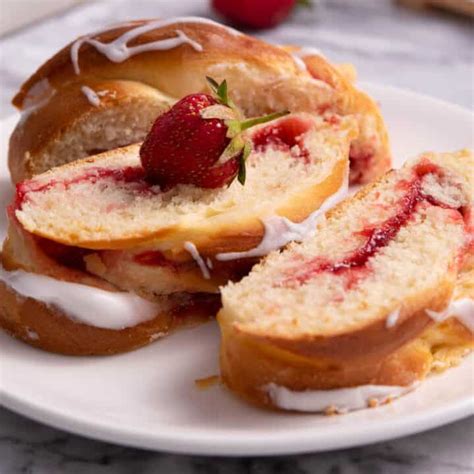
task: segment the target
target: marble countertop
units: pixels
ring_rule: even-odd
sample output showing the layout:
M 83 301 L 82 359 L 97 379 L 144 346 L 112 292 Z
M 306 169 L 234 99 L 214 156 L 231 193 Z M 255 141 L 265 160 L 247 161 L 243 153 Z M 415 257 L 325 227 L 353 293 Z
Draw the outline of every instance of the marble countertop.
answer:
M 381 473 L 387 474 L 410 473 L 453 474 L 474 472 L 473 440 L 474 436 L 474 417 L 426 433 L 364 447 L 326 453 L 269 458 L 227 459 L 181 456 L 142 451 L 90 440 L 47 427 L 0 408 L 0 474 L 29 473 L 33 474 L 148 473 L 190 474 L 205 473 L 280 473 L 285 474 L 328 473 L 332 474 Z M 268 40 L 281 43 L 293 43 L 319 47 L 334 62 L 353 62 L 358 68 L 360 79 L 407 88 L 472 108 L 473 104 L 473 38 L 472 25 L 468 20 L 452 15 L 435 12 L 416 12 L 397 7 L 388 0 L 330 0 L 317 2 L 313 11 L 299 11 L 285 25 L 258 35 Z M 88 2 L 0 39 L 0 117 L 14 112 L 9 101 L 20 84 L 38 66 L 58 49 L 78 35 L 121 20 L 146 17 L 187 15 L 212 16 L 205 0 L 116 0 L 99 2 Z M 4 5 L 15 0 L 1 0 Z

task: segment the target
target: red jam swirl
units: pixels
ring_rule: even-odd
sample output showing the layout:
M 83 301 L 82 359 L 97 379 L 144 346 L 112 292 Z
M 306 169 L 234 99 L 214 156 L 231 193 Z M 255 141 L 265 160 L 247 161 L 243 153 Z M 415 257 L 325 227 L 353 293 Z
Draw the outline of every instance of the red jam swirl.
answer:
M 359 275 L 352 275 L 348 287 L 353 287 L 361 275 L 360 271 L 365 269 L 370 258 L 374 256 L 379 250 L 387 246 L 396 236 L 402 227 L 405 226 L 415 211 L 418 204 L 424 202 L 447 209 L 463 211 L 459 208 L 455 209 L 437 200 L 433 196 L 425 194 L 422 189 L 422 180 L 424 176 L 431 173 L 443 177 L 443 172 L 438 166 L 428 162 L 422 162 L 414 167 L 415 178 L 411 181 L 403 181 L 399 183 L 407 189 L 407 193 L 400 199 L 397 213 L 376 227 L 365 229 L 357 234 L 367 237 L 365 243 L 345 258 L 337 261 L 332 261 L 319 257 L 314 258 L 306 262 L 304 267 L 297 267 L 287 271 L 287 277 L 280 286 L 287 286 L 302 285 L 319 274 L 326 272 L 338 275 L 345 274 L 352 269 L 358 271 Z
M 351 144 L 350 149 L 349 155 L 350 169 L 350 183 L 355 184 L 361 182 L 365 171 L 371 167 L 375 152 L 373 145 L 367 144 L 362 147 Z
M 190 268 L 195 266 L 194 262 L 177 262 L 167 259 L 165 255 L 161 252 L 156 250 L 152 250 L 148 251 L 145 251 L 135 255 L 133 258 L 135 262 L 141 265 L 145 266 L 149 266 L 164 267 L 176 272 Z
M 286 151 L 291 151 L 293 157 L 302 159 L 306 163 L 310 163 L 310 157 L 309 150 L 303 145 L 303 136 L 311 127 L 311 122 L 303 120 L 299 118 L 292 117 L 287 119 L 283 119 L 274 124 L 269 125 L 260 129 L 251 137 L 256 151 L 263 151 L 269 146 Z M 293 147 L 298 146 L 298 151 Z
M 144 169 L 140 166 L 127 166 L 120 168 L 107 168 L 93 167 L 88 169 L 82 174 L 69 179 L 58 180 L 54 179 L 45 183 L 37 183 L 34 179 L 25 181 L 17 185 L 15 200 L 13 204 L 14 210 L 21 209 L 22 205 L 28 200 L 31 193 L 46 192 L 50 189 L 56 186 L 63 186 L 66 190 L 73 185 L 79 184 L 85 182 L 93 184 L 101 180 L 109 179 L 113 181 L 118 182 L 136 185 L 131 189 L 138 193 L 143 193 L 156 192 L 151 189 L 151 185 L 147 182 Z

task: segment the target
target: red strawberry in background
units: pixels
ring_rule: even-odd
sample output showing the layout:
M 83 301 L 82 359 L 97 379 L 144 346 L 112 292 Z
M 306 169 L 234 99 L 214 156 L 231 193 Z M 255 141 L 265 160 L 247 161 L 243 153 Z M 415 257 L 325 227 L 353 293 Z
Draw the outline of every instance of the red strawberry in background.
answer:
M 221 15 L 232 23 L 258 29 L 270 28 L 284 21 L 297 4 L 310 5 L 310 0 L 212 0 L 213 8 Z
M 141 162 L 149 179 L 167 190 L 178 184 L 191 184 L 206 188 L 217 188 L 230 184 L 237 175 L 242 185 L 245 181 L 245 161 L 251 150 L 251 145 L 241 132 L 257 124 L 266 122 L 286 114 L 286 111 L 255 118 L 245 119 L 230 99 L 228 95 L 226 80 L 219 84 L 209 77 L 208 79 L 213 95 L 201 93 L 188 95 L 175 104 L 169 111 L 157 118 L 140 149 Z

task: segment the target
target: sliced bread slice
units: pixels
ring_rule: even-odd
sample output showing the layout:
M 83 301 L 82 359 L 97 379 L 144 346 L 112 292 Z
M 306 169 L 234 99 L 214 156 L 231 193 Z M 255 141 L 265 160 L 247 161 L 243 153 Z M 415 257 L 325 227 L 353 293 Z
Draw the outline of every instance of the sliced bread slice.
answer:
M 221 367 L 223 379 L 230 388 L 248 400 L 261 405 L 276 407 L 278 402 L 274 386 L 297 392 L 344 389 L 348 387 L 372 385 L 406 388 L 423 378 L 430 369 L 433 359 L 429 344 L 418 342 L 424 332 L 436 323 L 434 315 L 443 311 L 449 305 L 460 269 L 472 254 L 473 157 L 468 150 L 450 154 L 426 154 L 407 163 L 402 169 L 390 172 L 331 210 L 318 228 L 315 237 L 298 244 L 291 244 L 282 252 L 273 252 L 243 280 L 222 288 L 223 307 L 218 317 L 222 333 Z M 463 347 L 472 343 L 471 331 L 462 331 Z
M 182 184 L 166 192 L 148 182 L 139 161 L 138 145 L 112 151 L 58 168 L 20 184 L 13 209 L 15 217 L 28 232 L 63 244 L 96 249 L 120 249 L 151 245 L 158 249 L 183 253 L 184 243 L 190 240 L 201 251 L 213 253 L 244 250 L 254 247 L 262 238 L 265 229 L 260 219 L 277 214 L 298 222 L 303 220 L 330 196 L 347 184 L 348 154 L 351 140 L 357 130 L 353 119 L 336 117 L 328 121 L 308 114 L 292 114 L 269 124 L 257 128 L 251 133 L 255 148 L 247 162 L 247 179 L 244 187 L 235 180 L 228 188 L 206 189 Z

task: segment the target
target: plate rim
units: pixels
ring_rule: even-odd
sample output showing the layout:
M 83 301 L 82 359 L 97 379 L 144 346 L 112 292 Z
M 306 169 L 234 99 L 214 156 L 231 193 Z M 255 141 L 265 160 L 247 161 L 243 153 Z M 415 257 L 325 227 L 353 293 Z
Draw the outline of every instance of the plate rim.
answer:
M 390 440 L 418 433 L 474 415 L 474 400 L 472 396 L 467 396 L 431 410 L 407 417 L 402 416 L 380 420 L 363 431 L 358 427 L 344 427 L 346 435 L 339 437 L 334 435 L 341 427 L 336 425 L 315 430 L 307 430 L 297 435 L 297 442 L 288 443 L 288 436 L 281 433 L 274 433 L 262 440 L 259 436 L 246 434 L 245 437 L 216 438 L 215 434 L 207 435 L 199 429 L 186 430 L 182 428 L 166 434 L 155 431 L 151 437 L 150 432 L 137 430 L 130 426 L 123 426 L 120 430 L 104 421 L 98 420 L 92 421 L 62 410 L 22 397 L 17 393 L 11 393 L 4 387 L 0 386 L 0 405 L 14 412 L 49 426 L 92 439 L 138 448 L 184 454 L 224 456 L 263 456 L 297 454 L 326 451 L 359 446 Z M 429 95 L 398 87 L 365 81 L 358 84 L 361 89 L 377 93 L 393 93 L 417 100 L 422 100 L 446 108 L 455 113 L 461 113 L 469 120 L 474 122 L 474 113 L 467 108 Z M 11 114 L 0 119 L 0 127 L 11 120 L 19 114 Z
M 402 416 L 380 421 L 366 430 L 361 430 L 359 426 L 345 427 L 344 437 L 334 436 L 341 426 L 326 427 L 318 432 L 307 430 L 289 445 L 287 436 L 283 435 L 267 437 L 263 439 L 259 436 L 245 436 L 246 440 L 238 439 L 226 440 L 194 430 L 193 434 L 188 433 L 183 436 L 183 430 L 177 433 L 163 435 L 156 431 L 152 437 L 147 433 L 125 427 L 120 430 L 97 421 L 93 424 L 78 417 L 58 411 L 46 411 L 42 405 L 23 401 L 0 392 L 1 404 L 12 411 L 52 427 L 91 439 L 118 444 L 124 446 L 179 454 L 221 456 L 262 456 L 285 455 L 324 452 L 361 446 L 382 442 L 416 434 L 454 422 L 474 415 L 474 399 L 469 396 L 447 406 L 439 407 L 433 411 L 407 417 Z M 289 416 L 305 416 L 305 414 L 285 414 Z M 333 432 L 331 437 L 328 432 Z M 249 441 L 255 444 L 249 445 Z

